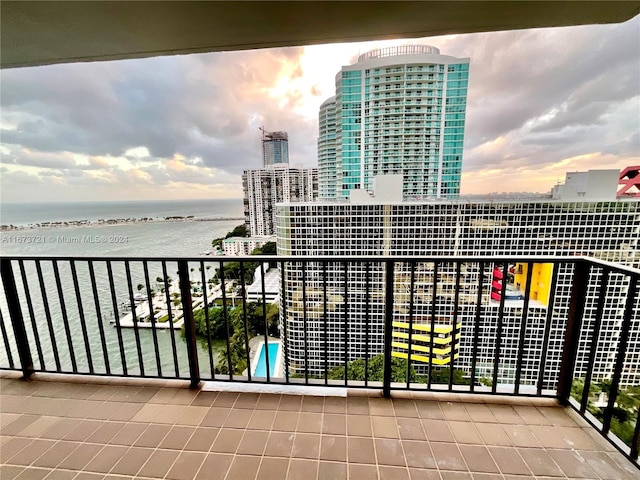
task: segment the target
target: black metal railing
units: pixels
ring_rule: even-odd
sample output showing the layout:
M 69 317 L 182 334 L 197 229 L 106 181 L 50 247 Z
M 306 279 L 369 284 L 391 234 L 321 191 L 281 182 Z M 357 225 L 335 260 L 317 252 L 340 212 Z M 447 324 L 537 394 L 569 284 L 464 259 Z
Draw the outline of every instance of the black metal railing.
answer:
M 471 258 L 313 257 L 252 257 L 153 258 L 1 257 L 0 270 L 4 295 L 0 300 L 0 368 L 20 370 L 25 378 L 36 372 L 185 379 L 195 388 L 203 380 L 380 389 L 387 398 L 394 389 L 555 397 L 574 408 L 634 461 L 638 459 L 640 388 L 640 302 L 638 270 L 598 260 L 577 257 Z

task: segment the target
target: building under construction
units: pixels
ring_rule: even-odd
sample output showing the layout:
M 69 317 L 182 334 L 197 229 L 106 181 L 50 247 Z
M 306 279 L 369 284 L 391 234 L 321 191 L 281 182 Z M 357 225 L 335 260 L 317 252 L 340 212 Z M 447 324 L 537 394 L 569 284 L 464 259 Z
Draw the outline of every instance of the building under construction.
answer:
M 263 167 L 267 168 L 272 165 L 277 164 L 289 164 L 288 139 L 288 135 L 285 131 L 268 132 L 263 128 L 261 126 L 262 138 Z

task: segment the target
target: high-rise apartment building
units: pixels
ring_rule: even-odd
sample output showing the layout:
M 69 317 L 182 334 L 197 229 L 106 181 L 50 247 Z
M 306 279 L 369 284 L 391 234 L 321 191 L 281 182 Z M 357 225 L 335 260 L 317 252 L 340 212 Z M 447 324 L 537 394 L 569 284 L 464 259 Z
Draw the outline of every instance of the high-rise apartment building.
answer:
M 373 177 L 386 174 L 402 174 L 404 179 L 403 192 L 406 199 L 455 198 L 459 195 L 464 134 L 469 64 L 469 59 L 441 55 L 437 48 L 423 44 L 378 49 L 361 55 L 355 64 L 343 67 L 336 77 L 336 95 L 322 104 L 319 117 L 318 158 L 321 199 L 347 199 L 353 189 L 373 190 Z
M 459 257 L 495 256 L 586 255 L 640 268 L 640 201 L 627 199 L 566 201 L 546 200 L 397 202 L 288 204 L 278 206 L 277 231 L 278 255 L 304 256 L 359 255 L 413 257 L 444 256 Z M 481 298 L 482 313 L 475 367 L 477 379 L 490 374 L 493 367 L 500 304 L 497 286 L 509 277 L 510 284 L 504 304 L 501 359 L 498 381 L 505 384 L 513 383 L 516 374 L 523 305 L 522 294 L 527 264 L 512 264 L 505 273 L 501 264 L 485 262 L 481 273 L 478 261 L 462 264 L 458 289 L 454 264 L 441 264 L 435 273 L 433 263 L 419 262 L 415 271 L 415 296 L 413 300 L 412 363 L 417 370 L 429 368 L 429 356 L 423 353 L 433 335 L 437 335 L 431 364 L 447 366 L 455 355 L 455 367 L 471 373 L 476 303 Z M 295 374 L 308 361 L 310 375 L 322 376 L 325 368 L 324 341 L 328 342 L 328 367 L 344 365 L 345 355 L 350 360 L 383 353 L 384 295 L 384 265 L 349 264 L 347 271 L 341 262 L 327 265 L 325 288 L 323 267 L 317 264 L 288 264 L 281 298 L 287 305 L 281 324 L 287 331 L 290 374 Z M 572 266 L 539 263 L 532 266 L 533 285 L 529 304 L 521 382 L 536 383 L 547 316 L 550 276 L 557 275 L 549 345 L 546 351 L 548 365 L 559 366 L 572 279 Z M 617 350 L 606 345 L 614 345 L 619 335 L 627 285 L 622 276 L 612 275 L 609 280 L 607 317 L 602 319 L 601 337 L 612 342 L 602 342 L 594 363 L 594 379 L 609 378 Z M 409 263 L 396 263 L 392 355 L 407 358 L 410 276 Z M 628 365 L 637 367 L 640 357 L 640 332 L 631 332 Z M 595 309 L 598 274 L 591 275 L 586 309 Z M 622 383 L 628 385 L 640 382 L 640 370 L 624 367 Z M 457 290 L 459 297 L 458 327 L 452 327 L 452 312 Z M 575 371 L 584 371 L 586 358 L 583 349 Z M 634 318 L 640 321 L 640 296 L 636 300 Z M 429 331 L 432 314 L 436 317 L 435 332 Z M 552 368 L 546 374 L 550 380 L 557 371 Z M 478 292 L 480 273 L 483 277 L 482 292 Z M 324 316 L 325 290 L 328 310 Z M 303 283 L 307 301 L 302 301 Z
M 288 164 L 273 164 L 270 168 L 249 170 L 243 172 L 244 207 L 245 223 L 252 236 L 269 236 L 275 234 L 275 227 L 276 203 L 285 202 L 311 202 L 317 199 L 318 191 L 318 176 L 316 168 L 290 168 Z
M 336 122 L 335 97 L 330 97 L 320 106 L 319 121 L 319 135 L 317 144 L 319 172 L 318 171 L 319 183 L 319 198 L 327 199 L 335 197 L 337 186 L 336 163 Z
M 283 131 L 273 132 L 268 132 L 261 128 L 262 134 L 262 144 L 263 166 L 265 168 L 278 164 L 289 164 L 288 137 L 288 133 Z

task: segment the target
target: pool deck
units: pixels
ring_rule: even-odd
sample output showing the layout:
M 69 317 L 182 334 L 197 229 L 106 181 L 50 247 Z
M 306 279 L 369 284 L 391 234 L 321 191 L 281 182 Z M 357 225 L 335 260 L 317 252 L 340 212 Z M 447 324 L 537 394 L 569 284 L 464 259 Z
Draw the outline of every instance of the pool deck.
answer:
M 569 478 L 613 480 L 639 479 L 640 471 L 572 411 L 558 406 L 555 400 L 423 393 L 389 400 L 350 391 L 346 397 L 219 392 L 188 390 L 186 382 L 61 376 L 37 374 L 27 383 L 13 373 L 0 372 L 0 475 L 2 479 L 92 480 L 155 479 L 178 480 L 245 480 L 249 479 L 288 480 L 344 479 L 349 480 L 565 480 Z

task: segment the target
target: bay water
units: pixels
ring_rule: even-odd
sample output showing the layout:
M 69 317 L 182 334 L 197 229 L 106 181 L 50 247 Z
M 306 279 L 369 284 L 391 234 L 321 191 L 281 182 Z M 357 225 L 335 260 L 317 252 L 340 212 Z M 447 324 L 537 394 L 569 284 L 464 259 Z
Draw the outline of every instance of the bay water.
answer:
M 17 226 L 21 229 L 0 232 L 0 251 L 1 255 L 28 257 L 12 264 L 36 369 L 88 373 L 126 373 L 130 375 L 188 376 L 186 345 L 180 331 L 161 329 L 119 329 L 112 326 L 116 316 L 124 316 L 123 304 L 129 303 L 131 296 L 140 293 L 146 295 L 147 289 L 159 292 L 165 285 L 159 280 L 166 275 L 172 278 L 174 286 L 178 285 L 177 262 L 173 260 L 162 262 L 157 257 L 173 259 L 188 257 L 199 259 L 189 263 L 190 280 L 197 284 L 206 284 L 219 265 L 219 258 L 200 254 L 211 249 L 211 241 L 224 235 L 243 222 L 242 199 L 208 200 L 26 204 L 0 204 L 0 224 Z M 8 367 L 19 362 L 3 288 L 0 299 L 3 342 L 0 346 L 0 366 Z M 150 222 L 33 228 L 34 224 L 45 222 L 64 222 L 143 218 L 155 219 Z M 209 349 L 205 342 L 200 342 L 198 353 L 203 378 L 210 375 Z M 190 217 L 190 221 L 163 221 L 165 217 Z M 43 257 L 74 257 L 54 262 Z M 107 262 L 99 257 L 118 257 L 117 261 Z M 140 258 L 154 258 L 144 263 Z M 103 355 L 103 345 L 109 354 Z M 96 260 L 90 263 L 84 257 Z

